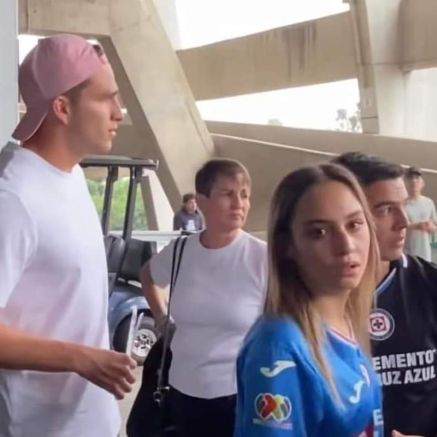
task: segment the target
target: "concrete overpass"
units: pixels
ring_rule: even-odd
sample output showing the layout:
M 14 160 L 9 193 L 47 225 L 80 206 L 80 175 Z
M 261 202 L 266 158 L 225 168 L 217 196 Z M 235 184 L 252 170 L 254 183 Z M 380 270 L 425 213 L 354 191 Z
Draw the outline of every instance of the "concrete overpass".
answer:
M 19 32 L 42 34 L 70 32 L 98 38 L 104 46 L 115 69 L 131 124 L 124 126 L 115 146 L 114 153 L 156 158 L 161 160 L 160 179 L 172 205 L 177 206 L 182 192 L 192 188 L 193 172 L 204 160 L 212 156 L 227 156 L 241 159 L 252 171 L 254 178 L 254 207 L 250 227 L 254 230 L 264 229 L 268 199 L 278 179 L 293 167 L 327 158 L 331 154 L 347 150 L 359 150 L 376 153 L 403 164 L 414 164 L 427 168 L 433 195 L 437 198 L 437 188 L 434 184 L 435 152 L 437 137 L 436 109 L 437 85 L 437 49 L 434 43 L 437 38 L 437 11 L 433 8 L 434 0 L 350 0 L 350 11 L 340 14 L 175 53 L 163 27 L 169 22 L 161 22 L 152 0 L 129 0 L 129 8 L 125 0 L 19 0 Z M 357 77 L 360 89 L 363 135 L 222 123 L 204 123 L 197 110 L 195 100 L 218 98 L 340 80 Z

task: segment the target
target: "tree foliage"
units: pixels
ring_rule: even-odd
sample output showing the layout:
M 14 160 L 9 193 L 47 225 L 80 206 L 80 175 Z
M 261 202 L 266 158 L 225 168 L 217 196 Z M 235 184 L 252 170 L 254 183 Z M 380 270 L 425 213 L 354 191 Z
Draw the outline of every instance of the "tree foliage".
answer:
M 337 126 L 336 130 L 350 132 L 362 132 L 360 103 L 359 105 L 358 103 L 355 112 L 350 115 L 347 110 L 343 108 L 338 109 L 336 119 Z
M 110 221 L 110 230 L 122 231 L 123 227 L 127 200 L 129 182 L 129 178 L 124 178 L 117 181 L 114 185 Z M 102 213 L 105 188 L 105 180 L 93 180 L 87 179 L 88 188 L 92 198 L 100 217 Z M 140 190 L 138 186 L 133 223 L 133 230 L 144 230 L 148 229 L 143 200 Z

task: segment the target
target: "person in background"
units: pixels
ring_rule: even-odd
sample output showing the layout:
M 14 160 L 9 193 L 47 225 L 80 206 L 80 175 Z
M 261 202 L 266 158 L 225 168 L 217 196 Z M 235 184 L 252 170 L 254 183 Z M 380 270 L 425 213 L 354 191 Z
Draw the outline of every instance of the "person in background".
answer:
M 377 244 L 364 194 L 352 174 L 341 166 L 324 164 L 318 166 L 302 168 L 291 173 L 282 180 L 273 196 L 270 216 L 268 244 L 269 252 L 269 284 L 265 314 L 249 332 L 238 360 L 238 385 L 236 437 L 348 437 L 381 436 L 383 431 L 381 389 L 366 353 L 369 349 L 368 320 L 375 281 L 378 257 Z
M 406 209 L 410 224 L 408 228 L 405 250 L 408 253 L 415 256 L 419 256 L 428 261 L 432 260 L 431 244 L 437 228 L 437 216 L 434 201 L 422 194 L 425 184 L 421 170 L 416 167 L 409 167 L 405 173 L 405 181 L 409 197 L 406 205 Z
M 373 217 L 380 251 L 381 263 L 378 284 L 374 296 L 374 306 L 370 318 L 370 332 L 372 343 L 373 363 L 383 387 L 385 436 L 390 437 L 392 430 L 398 430 L 404 433 L 432 437 L 437 436 L 437 325 L 436 321 L 437 307 L 437 266 L 421 258 L 403 254 L 408 224 L 408 219 L 405 206 L 408 196 L 404 181 L 404 170 L 400 165 L 386 161 L 376 156 L 367 155 L 360 152 L 349 152 L 337 157 L 334 161 L 352 171 L 359 180 L 365 192 Z
M 180 437 L 232 437 L 234 432 L 236 385 L 236 359 L 245 335 L 262 312 L 265 303 L 267 260 L 266 243 L 243 231 L 250 207 L 251 180 L 247 169 L 237 161 L 225 159 L 214 159 L 207 162 L 196 174 L 195 181 L 197 201 L 205 219 L 205 230 L 187 237 L 171 302 L 171 313 L 176 328 L 171 345 L 172 359 L 169 375 L 171 408 Z M 144 267 L 141 274 L 143 289 L 159 330 L 165 324 L 167 309 L 164 288 L 170 284 L 173 247 L 174 241 L 152 258 Z
M 181 230 L 191 232 L 195 232 L 199 231 L 203 229 L 203 220 L 202 215 L 199 211 L 197 206 L 196 197 L 194 193 L 188 193 L 183 195 L 182 202 L 182 206 L 180 210 L 175 214 L 173 221 L 173 230 Z
M 121 399 L 135 381 L 133 370 L 137 364 L 127 355 L 109 350 L 108 319 L 108 276 L 102 232 L 96 210 L 89 193 L 84 175 L 78 163 L 88 154 L 104 154 L 110 152 L 122 115 L 114 73 L 101 48 L 75 35 L 55 35 L 41 40 L 23 61 L 19 70 L 19 85 L 27 110 L 13 134 L 22 145 L 11 144 L 3 148 L 0 157 L 0 437 L 116 437 L 120 427 L 120 415 L 114 395 Z

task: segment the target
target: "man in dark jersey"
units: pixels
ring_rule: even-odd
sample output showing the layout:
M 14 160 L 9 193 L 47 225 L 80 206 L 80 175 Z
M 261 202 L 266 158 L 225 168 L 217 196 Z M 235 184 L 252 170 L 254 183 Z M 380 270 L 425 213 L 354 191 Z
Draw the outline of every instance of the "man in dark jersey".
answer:
M 373 156 L 369 156 L 356 151 L 336 157 L 333 161 L 344 166 L 354 173 L 362 185 L 374 218 L 380 251 L 382 266 L 379 284 L 375 293 L 374 308 L 370 317 L 370 329 L 372 344 L 373 364 L 380 378 L 384 394 L 384 406 L 385 436 L 391 436 L 392 430 L 397 430 L 405 434 L 413 434 L 428 437 L 437 437 L 437 265 L 403 253 L 408 222 L 405 205 L 408 195 L 404 184 L 402 167 Z

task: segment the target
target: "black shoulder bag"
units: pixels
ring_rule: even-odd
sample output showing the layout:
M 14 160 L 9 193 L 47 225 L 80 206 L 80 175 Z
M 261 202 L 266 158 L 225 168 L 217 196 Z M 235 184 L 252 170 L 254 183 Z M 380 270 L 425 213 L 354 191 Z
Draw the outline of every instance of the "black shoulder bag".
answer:
M 129 415 L 126 429 L 128 437 L 169 437 L 178 435 L 171 417 L 167 396 L 169 389 L 168 376 L 172 358 L 170 347 L 171 338 L 170 321 L 170 306 L 175 285 L 178 275 L 187 237 L 183 236 L 176 240 L 173 251 L 167 318 L 164 333 L 152 347 L 143 365 L 142 382 L 136 398 Z

